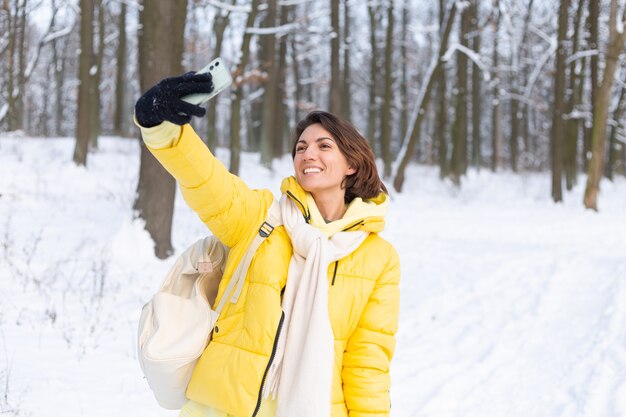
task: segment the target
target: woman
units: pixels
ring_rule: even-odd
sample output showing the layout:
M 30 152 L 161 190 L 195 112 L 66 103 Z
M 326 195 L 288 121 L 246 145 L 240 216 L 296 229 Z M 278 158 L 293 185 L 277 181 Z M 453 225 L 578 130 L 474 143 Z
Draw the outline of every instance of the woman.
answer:
M 377 235 L 383 228 L 388 196 L 376 169 L 374 156 L 366 141 L 351 124 L 325 112 L 315 111 L 298 123 L 294 133 L 293 157 L 295 176 L 282 180 L 280 208 L 284 225 L 275 229 L 255 253 L 238 302 L 226 304 L 216 325 L 211 342 L 199 360 L 187 390 L 189 401 L 181 411 L 181 416 L 257 417 L 388 416 L 390 409 L 390 386 L 389 365 L 394 351 L 399 309 L 399 259 L 394 247 Z M 213 88 L 210 75 L 190 73 L 161 81 L 140 98 L 135 107 L 135 116 L 146 145 L 163 166 L 176 178 L 186 201 L 208 227 L 230 250 L 216 302 L 221 298 L 234 269 L 263 223 L 274 198 L 270 190 L 250 190 L 240 178 L 231 174 L 211 153 L 188 123 L 192 116 L 204 116 L 204 109 L 182 101 L 181 97 L 193 93 L 209 93 Z

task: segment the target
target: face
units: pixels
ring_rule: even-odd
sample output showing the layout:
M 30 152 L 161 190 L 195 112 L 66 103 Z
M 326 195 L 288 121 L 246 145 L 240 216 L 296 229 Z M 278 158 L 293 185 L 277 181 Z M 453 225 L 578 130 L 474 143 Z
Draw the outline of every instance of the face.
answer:
M 329 193 L 337 193 L 342 199 L 346 191 L 341 186 L 345 176 L 356 173 L 356 169 L 349 167 L 347 160 L 340 150 L 338 145 L 327 130 L 323 128 L 321 124 L 313 124 L 306 128 L 302 133 L 296 144 L 294 163 L 295 175 L 298 182 L 305 190 L 311 193 L 314 197 Z

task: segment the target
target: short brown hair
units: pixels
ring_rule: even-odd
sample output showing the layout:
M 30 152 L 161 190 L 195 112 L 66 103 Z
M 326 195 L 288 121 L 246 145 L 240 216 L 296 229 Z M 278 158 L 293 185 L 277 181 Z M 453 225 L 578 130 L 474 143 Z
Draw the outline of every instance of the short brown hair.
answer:
M 297 142 L 305 129 L 314 124 L 319 124 L 332 135 L 341 152 L 346 157 L 349 167 L 356 169 L 355 173 L 345 177 L 343 186 L 346 190 L 345 197 L 345 202 L 350 203 L 354 198 L 371 199 L 379 195 L 381 191 L 387 194 L 388 192 L 380 177 L 376 166 L 374 154 L 368 142 L 350 122 L 328 112 L 316 110 L 311 112 L 296 125 L 293 134 L 293 140 L 292 157 L 295 158 Z

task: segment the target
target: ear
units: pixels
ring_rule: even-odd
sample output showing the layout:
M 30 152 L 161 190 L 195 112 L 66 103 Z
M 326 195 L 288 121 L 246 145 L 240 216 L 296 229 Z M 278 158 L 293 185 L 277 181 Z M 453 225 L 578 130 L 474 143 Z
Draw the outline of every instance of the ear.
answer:
M 356 168 L 349 167 L 346 173 L 346 175 L 352 175 L 357 172 Z

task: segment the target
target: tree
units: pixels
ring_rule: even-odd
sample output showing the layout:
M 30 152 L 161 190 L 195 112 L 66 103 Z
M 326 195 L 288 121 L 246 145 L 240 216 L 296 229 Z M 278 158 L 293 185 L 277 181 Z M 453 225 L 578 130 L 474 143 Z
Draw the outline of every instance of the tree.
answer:
M 183 44 L 187 7 L 187 0 L 172 2 L 168 0 L 150 0 L 145 2 L 140 13 L 139 52 L 139 74 L 141 91 L 144 92 L 165 77 L 181 74 L 183 70 L 182 65 Z M 171 232 L 176 182 L 156 160 L 141 140 L 141 160 L 136 199 L 134 205 L 137 215 L 145 221 L 145 226 L 155 243 L 155 255 L 162 260 L 172 254 Z
M 481 75 L 479 67 L 474 63 L 472 66 L 472 153 L 472 165 L 475 167 L 480 167 L 482 163 L 481 150 L 481 137 L 480 133 L 481 129 Z M 470 27 L 470 32 L 472 35 L 472 50 L 478 55 L 480 52 L 481 30 L 478 23 L 479 15 L 479 0 L 472 0 L 469 11 L 470 11 L 469 21 Z
M 596 0 L 589 0 L 588 3 L 587 31 L 588 35 L 588 49 L 595 50 L 599 50 L 599 29 L 600 1 Z M 597 100 L 599 85 L 599 67 L 598 54 L 594 54 L 589 57 L 590 76 L 591 90 L 590 88 L 591 118 L 592 122 L 595 118 L 595 104 Z M 582 158 L 584 168 L 588 169 L 588 156 L 591 151 L 592 137 L 591 129 L 586 129 L 584 138 Z
M 421 124 L 425 115 L 435 81 L 442 66 L 442 59 L 447 48 L 448 41 L 453 24 L 456 11 L 456 1 L 451 1 L 447 9 L 445 24 L 441 28 L 441 40 L 437 54 L 431 63 L 419 95 L 412 118 L 412 122 L 409 129 L 406 133 L 408 140 L 404 139 L 404 146 L 398 157 L 399 163 L 393 183 L 395 191 L 401 192 L 405 177 L 405 170 L 412 158 L 416 142 L 420 134 Z
M 457 56 L 457 85 L 455 97 L 455 118 L 452 128 L 452 152 L 450 166 L 450 173 L 452 181 L 459 186 L 461 176 L 465 174 L 467 165 L 467 93 L 468 89 L 467 64 L 467 57 L 465 53 L 459 53 Z M 461 11 L 459 38 L 460 44 L 467 49 L 470 18 L 469 6 L 465 6 Z
M 231 173 L 237 175 L 239 171 L 241 144 L 240 126 L 241 114 L 241 103 L 243 96 L 243 85 L 245 81 L 245 76 L 244 72 L 249 59 L 250 47 L 249 47 L 252 35 L 248 28 L 253 28 L 258 11 L 260 0 L 252 0 L 250 9 L 247 18 L 239 55 L 240 59 L 236 66 L 234 73 L 234 79 L 231 97 L 231 121 L 230 125 L 231 141 L 230 165 L 229 169 Z
M 215 37 L 213 53 L 214 56 L 221 56 L 224 38 L 224 34 L 230 20 L 230 10 L 223 8 L 219 8 L 216 12 L 213 28 Z M 222 95 L 218 95 L 208 102 L 206 107 L 207 111 L 207 134 L 206 138 L 207 145 L 210 149 L 214 149 L 217 145 L 216 126 L 216 114 L 217 104 Z M 230 4 L 234 5 L 237 0 L 232 0 Z
M 523 30 L 521 40 L 518 45 L 514 45 L 514 49 L 512 55 L 512 67 L 514 70 L 511 81 L 513 97 L 511 101 L 511 132 L 509 144 L 510 144 L 510 156 L 511 168 L 513 172 L 517 172 L 518 168 L 520 137 L 520 126 L 523 122 L 521 109 L 524 105 L 520 104 L 521 90 L 520 81 L 525 82 L 524 72 L 520 70 L 521 63 L 520 60 L 520 55 L 525 45 L 532 14 L 532 9 L 534 0 L 529 0 L 527 11 L 526 15 L 524 19 Z
M 439 175 L 442 180 L 449 175 L 449 171 L 447 137 L 446 132 L 448 117 L 448 109 L 446 97 L 446 75 L 445 66 L 442 65 L 438 73 L 437 79 L 438 93 L 438 101 L 439 107 L 436 113 L 435 131 L 435 135 L 438 146 Z M 445 0 L 439 0 L 439 26 L 443 28 L 445 21 L 446 13 L 445 4 Z M 440 31 L 440 36 L 444 35 L 444 31 Z M 440 38 L 440 43 L 444 40 Z
M 400 93 L 400 132 L 406 132 L 408 125 L 408 74 L 409 61 L 408 50 L 409 22 L 410 18 L 410 8 L 407 0 L 402 5 L 402 19 L 400 56 L 401 70 Z
M 581 75 L 582 71 L 576 69 L 579 64 L 579 60 L 571 60 L 569 67 L 568 95 L 565 106 L 566 120 L 565 124 L 564 149 L 564 170 L 567 190 L 571 190 L 576 183 L 577 179 L 577 157 L 579 129 L 579 118 L 574 115 L 574 110 L 581 100 L 581 89 L 577 86 L 583 82 Z M 584 0 L 579 0 L 573 27 L 574 27 L 574 33 L 572 39 L 572 50 L 571 54 L 574 55 L 579 51 L 579 30 L 581 26 L 582 14 L 584 7 Z
M 391 177 L 392 166 L 391 143 L 391 130 L 392 116 L 391 112 L 392 90 L 392 82 L 393 41 L 394 25 L 394 18 L 393 1 L 389 1 L 387 8 L 387 21 L 386 42 L 384 72 L 384 96 L 382 109 L 381 126 L 381 147 L 384 164 L 384 177 Z
M 563 116 L 564 112 L 564 102 L 566 79 L 566 46 L 568 25 L 569 15 L 568 17 L 569 0 L 561 0 L 559 9 L 558 30 L 558 44 L 556 56 L 556 63 L 554 87 L 554 98 L 551 139 L 552 187 L 552 197 L 555 202 L 562 202 L 562 183 L 563 161 L 562 157 L 564 124 Z
M 331 70 L 329 94 L 329 103 L 328 108 L 331 113 L 341 114 L 341 89 L 340 80 L 341 76 L 340 69 L 340 42 L 339 35 L 340 31 L 339 24 L 339 0 L 330 0 L 331 14 L 331 26 L 332 32 L 330 37 L 331 41 L 330 70 Z
M 604 73 L 594 105 L 592 135 L 592 155 L 589 164 L 587 181 L 584 198 L 584 204 L 586 208 L 598 211 L 597 196 L 599 189 L 599 185 L 603 172 L 605 157 L 606 129 L 608 114 L 608 109 L 611 97 L 615 73 L 619 63 L 619 57 L 623 50 L 626 39 L 626 33 L 623 26 L 626 21 L 626 7 L 619 21 L 617 0 L 610 0 L 609 40 L 606 55 Z
M 271 169 L 272 160 L 276 156 L 274 142 L 276 136 L 283 126 L 276 126 L 275 119 L 277 115 L 282 109 L 276 107 L 276 103 L 278 84 L 278 66 L 276 54 L 276 34 L 274 30 L 272 33 L 260 37 L 263 44 L 263 53 L 261 67 L 263 73 L 267 75 L 264 80 L 264 91 L 262 112 L 263 112 L 262 118 L 261 153 L 261 164 Z M 267 3 L 266 14 L 263 22 L 263 26 L 270 29 L 276 27 L 277 17 L 277 0 L 269 0 Z
M 95 63 L 95 57 L 93 51 L 93 36 L 94 2 L 91 0 L 80 0 L 80 32 L 81 36 L 80 45 L 81 49 L 79 59 L 79 77 L 78 108 L 76 134 L 76 142 L 73 159 L 76 164 L 81 165 L 86 165 L 89 144 L 94 128 L 93 112 L 91 107 L 93 104 L 92 97 L 94 93 L 94 81 L 91 70 Z
M 492 147 L 491 170 L 495 173 L 501 164 L 503 136 L 503 120 L 502 107 L 500 95 L 500 83 L 499 70 L 498 37 L 500 25 L 501 13 L 499 7 L 499 0 L 494 0 L 494 9 L 492 19 L 494 30 L 492 53 L 493 57 L 492 62 L 492 87 L 493 91 L 492 110 Z
M 608 154 L 608 160 L 604 174 L 607 178 L 612 180 L 619 155 L 619 149 L 624 147 L 624 145 L 619 143 L 617 139 L 617 133 L 621 126 L 623 126 L 622 122 L 624 115 L 626 92 L 625 81 L 621 81 L 621 89 L 618 101 L 614 111 L 611 123 L 608 147 L 609 149 Z
M 379 119 L 376 117 L 377 111 L 377 89 L 379 73 L 378 68 L 378 57 L 379 49 L 377 45 L 377 27 L 380 19 L 379 6 L 373 2 L 368 2 L 369 29 L 371 53 L 370 60 L 370 68 L 368 88 L 369 95 L 368 104 L 368 121 L 367 136 L 371 147 L 375 150 L 376 122 Z
M 126 30 L 126 12 L 127 8 L 126 3 L 122 2 L 120 6 L 118 25 L 118 42 L 117 49 L 115 91 L 114 133 L 120 136 L 124 134 L 124 121 L 127 117 L 127 112 L 124 105 L 124 94 L 126 87 L 126 55 L 127 51 Z
M 349 4 L 349 0 L 343 0 L 343 37 L 342 41 L 343 57 L 343 73 L 341 83 L 342 89 L 342 93 L 341 97 L 342 101 L 341 107 L 343 116 L 350 121 L 351 115 L 351 80 L 350 82 L 351 74 L 351 59 L 350 54 L 352 41 L 350 37 L 350 26 L 351 24 Z
M 101 101 L 100 88 L 102 77 L 102 67 L 104 56 L 105 20 L 105 8 L 103 0 L 97 0 L 94 2 L 97 12 L 97 27 L 98 31 L 97 42 L 98 48 L 94 50 L 95 60 L 95 64 L 90 72 L 92 79 L 92 91 L 90 109 L 92 113 L 91 118 L 93 126 L 89 140 L 90 146 L 96 150 L 98 147 L 98 138 L 101 133 Z

